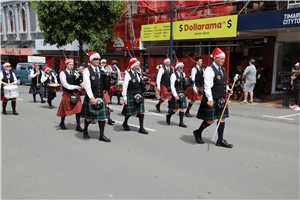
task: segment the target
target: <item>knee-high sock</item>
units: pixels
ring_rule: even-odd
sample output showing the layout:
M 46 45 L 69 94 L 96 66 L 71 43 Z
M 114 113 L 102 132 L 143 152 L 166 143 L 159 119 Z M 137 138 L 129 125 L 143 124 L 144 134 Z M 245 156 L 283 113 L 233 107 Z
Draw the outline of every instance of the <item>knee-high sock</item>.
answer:
M 84 125 L 84 131 L 87 131 L 88 127 L 91 122 L 91 121 L 88 122 L 85 118 Z
M 98 121 L 99 128 L 100 132 L 100 137 L 105 135 L 104 134 L 105 121 Z
M 131 116 L 125 116 L 124 123 L 125 124 L 127 124 L 128 120 L 130 117 Z
M 43 96 L 44 95 L 40 94 L 41 101 L 43 101 Z
M 64 124 L 65 120 L 65 116 L 61 117 L 61 124 Z
M 16 109 L 16 101 L 11 101 L 12 110 L 15 111 Z
M 6 109 L 7 102 L 2 101 L 4 102 L 2 103 L 3 109 L 4 112 Z
M 75 117 L 76 117 L 77 128 L 78 127 L 80 127 L 80 113 L 76 113 Z
M 218 140 L 221 141 L 223 140 L 223 135 L 225 126 L 225 122 L 221 122 L 218 129 Z
M 160 98 L 157 105 L 161 105 L 164 101 L 162 98 Z
M 52 102 L 53 98 L 48 98 L 48 103 L 51 108 L 52 106 Z
M 179 112 L 180 119 L 180 123 L 183 123 L 183 120 L 184 112 Z
M 117 93 L 117 97 L 118 105 L 120 102 L 120 95 L 121 94 Z
M 199 133 L 202 134 L 202 131 L 209 126 L 211 125 L 205 120 L 204 120 L 198 130 L 199 130 Z
M 139 118 L 140 129 L 144 128 L 144 114 L 141 114 L 140 113 Z
M 108 120 L 112 119 L 110 117 L 111 112 L 109 107 L 107 107 L 107 112 Z
M 189 102 L 188 107 L 186 111 L 188 113 L 191 108 L 191 107 L 194 105 L 190 103 Z
M 35 102 L 36 100 L 36 94 L 33 94 L 33 98 Z
M 171 103 L 170 99 L 168 102 L 168 112 L 172 111 L 171 110 L 170 107 L 170 101 Z

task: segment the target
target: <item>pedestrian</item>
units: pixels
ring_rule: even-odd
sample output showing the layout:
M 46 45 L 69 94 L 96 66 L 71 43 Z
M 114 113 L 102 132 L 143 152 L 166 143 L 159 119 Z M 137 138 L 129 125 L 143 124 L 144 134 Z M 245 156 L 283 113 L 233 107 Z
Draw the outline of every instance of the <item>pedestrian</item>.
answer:
M 17 85 L 18 82 L 16 77 L 14 73 L 11 70 L 11 65 L 9 62 L 5 62 L 3 65 L 4 69 L 0 74 L 1 95 L 1 97 L 3 110 L 2 108 L 2 114 L 6 115 L 7 114 L 6 107 L 8 101 L 11 101 L 11 104 L 14 116 L 19 114 L 16 110 L 16 98 L 8 98 L 8 99 L 4 97 L 4 87 L 8 85 Z
M 184 92 L 187 87 L 185 89 L 185 86 L 187 83 L 184 76 L 183 72 L 184 68 L 184 64 L 182 62 L 178 62 L 175 66 L 176 72 L 172 73 L 171 77 L 170 78 L 170 87 L 171 85 L 172 96 L 169 107 L 170 110 L 166 116 L 166 120 L 167 124 L 170 124 L 171 117 L 179 110 L 179 126 L 182 127 L 186 128 L 187 126 L 183 123 L 184 111 L 184 110 L 187 106 L 186 101 L 186 97 Z
M 49 67 L 46 65 L 44 68 L 45 76 L 41 79 L 41 83 L 43 83 L 44 87 L 44 97 L 47 98 L 48 98 L 47 101 L 50 109 L 53 109 L 52 102 L 52 101 L 56 96 L 56 91 L 50 89 L 50 84 L 53 83 L 58 83 L 56 76 L 51 72 Z
M 186 117 L 192 117 L 190 113 L 189 112 L 196 100 L 201 100 L 203 95 L 203 76 L 204 70 L 202 66 L 202 58 L 203 57 L 199 56 L 195 58 L 196 66 L 194 67 L 193 68 L 191 72 L 191 78 L 193 81 L 195 83 L 186 90 L 187 98 L 191 100 L 190 101 L 189 103 L 186 111 L 185 114 Z
M 298 63 L 295 65 L 296 69 L 292 76 L 291 77 L 292 82 L 293 80 L 293 85 L 294 89 L 293 89 L 295 97 L 295 103 L 294 110 L 299 111 L 300 111 L 300 76 L 299 63 Z
M 60 72 L 60 80 L 63 87 L 63 91 L 62 98 L 60 105 L 58 109 L 57 116 L 61 117 L 61 121 L 59 125 L 62 130 L 66 130 L 67 128 L 65 125 L 65 117 L 67 116 L 75 115 L 77 127 L 76 125 L 76 131 L 83 132 L 83 130 L 80 126 L 80 114 L 82 107 L 82 103 L 79 92 L 77 92 L 82 90 L 82 87 L 76 84 L 74 72 L 73 67 L 74 69 L 74 60 L 72 59 L 66 59 L 65 62 L 66 69 L 65 70 Z
M 202 124 L 200 125 L 199 129 L 193 131 L 194 136 L 197 143 L 203 144 L 202 135 L 203 130 L 208 127 L 217 120 L 221 119 L 221 115 L 226 102 L 225 97 L 227 92 L 231 94 L 233 93 L 226 84 L 227 80 L 227 73 L 222 66 L 225 61 L 225 54 L 220 48 L 216 48 L 210 56 L 214 58 L 214 62 L 208 67 L 206 69 L 204 73 L 204 94 L 197 114 L 197 118 L 203 120 Z M 216 146 L 231 148 L 234 146 L 228 143 L 223 137 L 224 133 L 225 123 L 225 118 L 229 118 L 228 105 L 227 105 L 224 112 L 223 116 L 218 128 L 218 139 L 216 143 Z
M 90 137 L 88 133 L 88 127 L 92 120 L 98 120 L 100 134 L 99 141 L 110 142 L 112 141 L 104 135 L 105 122 L 105 118 L 107 118 L 107 109 L 103 91 L 109 89 L 110 87 L 109 79 L 106 73 L 101 72 L 99 65 L 100 59 L 100 54 L 95 52 L 90 52 L 88 56 L 89 62 L 92 64 L 84 70 L 83 77 L 84 84 L 86 92 L 81 112 L 81 118 L 85 118 L 83 134 L 84 139 L 89 139 Z
M 292 88 L 290 89 L 294 92 L 295 98 L 295 104 L 292 106 L 291 104 L 290 107 L 292 109 L 296 109 L 300 106 L 296 103 L 298 102 L 298 97 L 295 92 L 293 80 L 291 80 L 291 84 Z M 299 70 L 299 62 L 295 64 L 291 71 L 291 75 L 294 76 Z
M 254 101 L 260 101 L 262 92 L 262 88 L 264 83 L 264 76 L 262 70 L 258 67 L 257 66 L 256 79 L 256 86 L 255 84 L 256 92 L 256 98 L 254 98 Z
M 254 59 L 250 59 L 249 64 L 249 66 L 247 66 L 242 76 L 242 79 L 245 79 L 245 82 L 243 90 L 244 92 L 244 101 L 240 103 L 243 104 L 247 104 L 248 102 L 247 103 L 248 92 L 250 95 L 250 99 L 249 103 L 253 103 L 253 91 L 256 81 L 256 71 L 255 64 L 254 66 L 255 61 Z
M 42 71 L 39 66 L 38 63 L 34 63 L 34 67 L 31 71 L 30 73 L 31 81 L 31 86 L 29 92 L 29 93 L 33 95 L 33 102 L 36 103 L 37 103 L 36 98 L 36 94 L 39 94 L 41 99 L 41 103 L 45 103 L 46 101 L 43 100 L 43 89 L 41 81 L 42 77 L 44 80 L 45 76 L 44 78 L 45 75 L 42 72 Z

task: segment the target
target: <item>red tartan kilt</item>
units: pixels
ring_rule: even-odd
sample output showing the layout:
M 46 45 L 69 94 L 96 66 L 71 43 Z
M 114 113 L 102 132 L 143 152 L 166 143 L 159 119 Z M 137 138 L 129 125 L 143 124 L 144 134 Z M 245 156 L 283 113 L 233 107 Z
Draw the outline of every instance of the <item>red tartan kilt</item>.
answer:
M 104 97 L 107 104 L 110 103 L 111 103 L 110 96 L 106 90 L 104 90 Z
M 191 87 L 188 87 L 185 91 L 185 93 L 188 99 L 191 100 L 201 100 L 203 96 L 204 95 L 199 93 L 199 89 L 197 86 L 197 96 L 194 92 L 193 87 L 189 86 Z
M 1 101 L 2 101 L 6 102 L 11 100 L 14 101 L 17 99 L 15 98 L 6 99 L 4 96 L 4 92 L 5 91 L 1 90 Z
M 78 101 L 76 105 L 72 104 L 70 100 L 70 99 L 73 94 L 66 92 L 64 90 L 62 97 L 62 99 L 60 105 L 58 109 L 57 116 L 63 116 L 61 117 L 73 115 L 81 112 L 82 107 L 82 103 L 81 98 L 78 92 L 76 93 L 74 93 L 74 95 L 77 95 L 78 99 Z
M 172 97 L 172 91 L 168 92 L 167 87 L 161 84 L 160 89 L 161 90 L 160 93 L 160 97 L 163 99 L 171 99 Z

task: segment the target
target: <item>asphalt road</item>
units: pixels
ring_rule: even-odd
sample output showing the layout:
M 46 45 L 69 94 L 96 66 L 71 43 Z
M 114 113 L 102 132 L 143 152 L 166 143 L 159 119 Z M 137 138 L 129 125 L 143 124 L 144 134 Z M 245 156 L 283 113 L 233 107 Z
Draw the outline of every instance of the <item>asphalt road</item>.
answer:
M 56 116 L 62 93 L 58 92 L 53 102 L 54 109 L 49 109 L 47 104 L 33 103 L 32 96 L 28 93 L 30 85 L 23 85 L 18 87 L 20 95 L 17 105 L 18 116 L 12 116 L 10 102 L 7 107 L 8 115 L 1 115 L 2 128 L 2 182 L 1 187 L 2 199 L 299 199 L 299 112 L 288 109 L 269 108 L 262 105 L 242 105 L 234 103 L 229 103 L 229 110 L 230 116 L 226 121 L 224 137 L 228 142 L 234 145 L 232 149 L 217 147 L 210 139 L 213 135 L 216 128 L 215 124 L 207 128 L 203 133 L 204 145 L 196 144 L 192 131 L 198 128 L 202 121 L 195 117 L 185 119 L 188 128 L 178 127 L 179 115 L 175 114 L 172 118 L 170 126 L 166 124 L 165 119 L 167 103 L 162 104 L 162 113 L 155 113 L 155 102 L 150 99 L 146 99 L 145 127 L 149 130 L 149 135 L 138 134 L 138 118 L 133 116 L 129 120 L 131 131 L 127 132 L 123 130 L 121 124 L 125 118 L 120 114 L 122 106 L 116 104 L 116 97 L 113 97 L 113 103 L 111 107 L 114 111 L 111 116 L 116 122 L 114 126 L 106 125 L 105 135 L 113 141 L 108 143 L 98 141 L 99 129 L 97 124 L 89 125 L 89 133 L 92 139 L 84 140 L 81 133 L 75 131 L 75 116 L 66 117 L 67 130 L 60 130 L 58 126 L 60 118 Z M 196 103 L 190 113 L 195 116 L 200 103 Z

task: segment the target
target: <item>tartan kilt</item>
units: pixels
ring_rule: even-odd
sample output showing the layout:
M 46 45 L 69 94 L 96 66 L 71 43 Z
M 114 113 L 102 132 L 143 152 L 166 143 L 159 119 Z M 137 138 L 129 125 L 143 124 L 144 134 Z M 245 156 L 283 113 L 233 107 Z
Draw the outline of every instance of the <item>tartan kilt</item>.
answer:
M 92 104 L 91 103 L 90 99 L 86 93 L 84 100 L 81 111 L 80 116 L 81 114 L 81 118 L 94 119 L 94 120 L 99 119 L 106 119 L 107 117 L 107 110 L 108 110 L 106 106 L 105 98 L 104 97 L 102 98 L 103 102 L 103 108 L 100 110 L 96 110 L 94 109 L 94 105 Z
M 49 89 L 51 88 L 48 87 L 44 87 L 44 91 L 43 96 L 46 98 L 55 98 L 56 96 L 56 92 Z
M 108 91 L 104 90 L 103 94 L 104 93 L 105 102 L 108 104 L 110 104 L 111 103 L 110 96 L 108 93 Z
M 43 94 L 44 92 L 44 88 L 42 85 L 39 90 L 35 87 L 37 86 L 30 86 L 30 88 L 29 93 L 32 94 Z
M 204 95 L 199 93 L 199 89 L 200 88 L 196 87 L 197 91 L 197 95 L 195 94 L 192 86 L 188 87 L 185 91 L 185 93 L 188 99 L 193 100 L 201 100 L 203 96 Z
M 8 99 L 4 97 L 4 91 L 5 90 L 1 89 L 1 101 L 2 101 L 6 102 L 12 100 L 10 101 L 15 101 L 16 99 L 17 98 L 12 98 Z
M 218 102 L 217 100 L 213 100 L 214 103 L 212 108 L 210 108 L 207 104 L 208 100 L 206 96 L 204 94 L 204 98 L 203 96 L 200 106 L 198 110 L 197 117 L 199 119 L 207 120 L 211 120 L 220 119 L 221 115 L 223 110 L 220 110 L 218 107 Z M 229 105 L 227 105 L 222 118 L 227 118 L 229 117 L 228 106 Z
M 134 95 L 127 94 L 127 105 L 124 104 L 123 110 L 122 110 L 121 114 L 127 116 L 135 115 L 139 113 L 144 113 L 145 111 L 144 102 L 144 98 L 143 101 L 140 105 L 137 105 L 134 101 Z
M 160 97 L 163 99 L 171 99 L 172 97 L 172 91 L 168 92 L 167 87 L 161 84 L 160 89 L 161 90 L 160 93 Z
M 177 101 L 173 95 L 169 105 L 169 108 L 172 109 L 187 108 L 186 98 L 185 97 L 183 101 L 180 105 L 178 101 L 178 99 Z M 179 93 L 177 90 L 177 94 L 179 94 Z
M 78 101 L 76 105 L 72 104 L 70 101 L 70 99 L 73 94 L 63 91 L 62 98 L 60 105 L 58 109 L 57 116 L 62 116 L 60 117 L 69 116 L 75 114 L 80 113 L 82 108 L 82 103 L 81 98 L 78 92 L 74 93 L 78 98 Z

